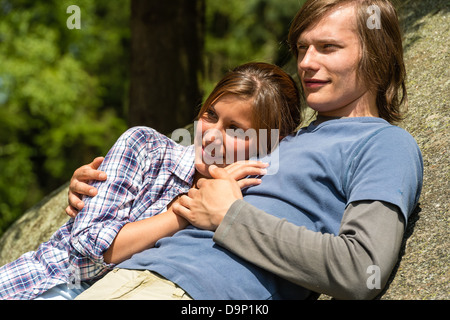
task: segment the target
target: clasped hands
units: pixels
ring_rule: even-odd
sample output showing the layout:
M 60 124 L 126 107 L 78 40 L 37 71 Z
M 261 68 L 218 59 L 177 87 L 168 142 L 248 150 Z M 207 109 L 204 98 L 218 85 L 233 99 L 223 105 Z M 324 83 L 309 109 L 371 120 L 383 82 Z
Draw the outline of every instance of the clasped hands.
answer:
M 193 225 L 201 229 L 214 230 L 218 227 L 228 210 L 235 201 L 243 198 L 241 190 L 247 187 L 258 184 L 262 181 L 254 176 L 260 176 L 265 174 L 268 164 L 259 161 L 248 160 L 244 161 L 239 161 L 223 168 L 212 165 L 208 168 L 213 179 L 202 178 L 197 181 L 196 186 L 190 189 L 188 193 L 181 196 L 171 204 L 171 208 L 175 214 L 180 215 Z M 80 195 L 88 195 L 93 196 L 97 194 L 97 189 L 87 184 L 88 180 L 106 180 L 106 175 L 104 172 L 97 170 L 104 158 L 96 158 L 93 162 L 76 170 L 71 180 L 69 190 L 69 205 L 66 209 L 66 213 L 73 218 L 85 206 Z
M 209 172 L 213 179 L 199 179 L 196 185 L 197 188 L 191 188 L 187 194 L 180 197 L 178 201 L 173 204 L 172 208 L 175 213 L 182 216 L 193 225 L 201 229 L 214 230 L 218 227 L 228 210 L 235 201 L 243 198 L 241 189 L 260 183 L 260 179 L 247 177 L 253 175 L 262 175 L 266 173 L 267 164 L 257 161 L 239 161 L 224 168 L 220 168 L 214 165 L 209 166 Z

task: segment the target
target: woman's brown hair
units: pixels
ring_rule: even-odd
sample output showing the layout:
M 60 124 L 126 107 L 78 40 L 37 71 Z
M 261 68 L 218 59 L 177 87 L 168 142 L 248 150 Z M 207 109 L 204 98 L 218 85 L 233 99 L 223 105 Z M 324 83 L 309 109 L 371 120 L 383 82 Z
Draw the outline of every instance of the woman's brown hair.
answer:
M 223 96 L 227 94 L 231 94 L 241 99 L 252 101 L 252 128 L 258 132 L 261 129 L 266 129 L 269 133 L 271 129 L 278 129 L 281 138 L 295 131 L 301 121 L 300 104 L 300 100 L 298 88 L 293 78 L 279 67 L 275 65 L 261 62 L 252 62 L 237 67 L 226 74 L 217 84 L 202 106 L 198 114 L 198 118 L 202 117 L 212 105 L 213 105 Z M 271 147 L 275 146 L 270 140 L 270 135 L 268 132 L 267 150 L 270 152 Z
M 358 76 L 376 95 L 376 101 L 380 117 L 391 123 L 395 123 L 401 121 L 407 105 L 407 93 L 405 84 L 406 76 L 406 71 L 403 58 L 402 38 L 397 13 L 392 3 L 387 0 L 308 0 L 299 11 L 292 22 L 288 38 L 289 45 L 294 56 L 298 56 L 297 42 L 301 34 L 320 20 L 329 11 L 343 5 L 353 4 L 356 9 L 357 32 L 359 37 L 362 55 L 359 64 Z M 379 19 L 379 24 L 375 25 L 373 18 Z

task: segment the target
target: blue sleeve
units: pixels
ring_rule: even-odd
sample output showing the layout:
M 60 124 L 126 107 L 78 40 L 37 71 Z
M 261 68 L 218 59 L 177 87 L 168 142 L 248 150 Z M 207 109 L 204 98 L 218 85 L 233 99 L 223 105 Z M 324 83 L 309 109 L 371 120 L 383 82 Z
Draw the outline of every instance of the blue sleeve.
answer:
M 418 203 L 422 186 L 423 176 L 423 164 L 420 150 L 414 138 L 404 130 L 398 127 L 392 126 L 380 129 L 363 142 L 354 153 L 346 174 L 346 183 L 344 187 L 348 200 L 347 204 L 357 201 L 366 200 L 377 200 L 391 203 L 399 207 L 406 221 Z

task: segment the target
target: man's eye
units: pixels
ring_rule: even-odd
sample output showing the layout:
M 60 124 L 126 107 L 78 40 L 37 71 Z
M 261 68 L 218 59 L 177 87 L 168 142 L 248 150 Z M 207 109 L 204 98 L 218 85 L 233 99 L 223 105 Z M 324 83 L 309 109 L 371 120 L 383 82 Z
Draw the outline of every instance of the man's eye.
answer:
M 324 44 L 323 47 L 323 49 L 328 50 L 333 50 L 338 49 L 338 46 L 335 44 Z

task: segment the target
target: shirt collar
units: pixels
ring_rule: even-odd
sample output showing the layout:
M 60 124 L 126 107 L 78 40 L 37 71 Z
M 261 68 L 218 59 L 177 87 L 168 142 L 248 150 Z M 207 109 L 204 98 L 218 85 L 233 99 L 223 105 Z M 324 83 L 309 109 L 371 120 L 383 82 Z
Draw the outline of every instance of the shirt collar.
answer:
M 187 184 L 192 185 L 195 171 L 195 167 L 194 162 L 195 158 L 194 145 L 188 146 L 177 145 L 175 156 L 168 169 L 168 170 L 174 174 L 179 178 L 187 183 Z

